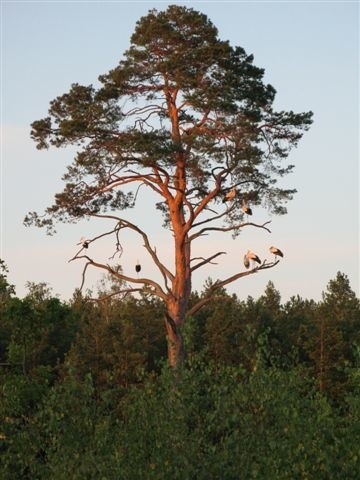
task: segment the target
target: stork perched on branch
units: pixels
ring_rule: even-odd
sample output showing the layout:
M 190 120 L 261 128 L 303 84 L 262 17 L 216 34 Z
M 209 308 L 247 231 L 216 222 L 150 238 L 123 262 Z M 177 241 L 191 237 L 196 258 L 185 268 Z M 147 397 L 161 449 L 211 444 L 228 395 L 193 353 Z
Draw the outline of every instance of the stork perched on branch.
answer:
M 226 193 L 223 199 L 223 203 L 230 201 L 234 199 L 236 195 L 236 190 L 234 186 L 231 190 Z
M 248 269 L 250 266 L 250 261 L 256 262 L 260 264 L 261 264 L 261 261 L 259 257 L 253 252 L 249 250 L 248 251 L 244 257 L 244 266 Z
M 269 249 L 270 253 L 272 253 L 276 259 L 277 256 L 284 257 L 284 256 L 281 250 L 276 247 L 272 246 Z
M 82 245 L 82 247 L 87 249 L 89 246 L 89 240 L 86 240 L 85 237 L 81 237 L 79 242 L 78 245 Z

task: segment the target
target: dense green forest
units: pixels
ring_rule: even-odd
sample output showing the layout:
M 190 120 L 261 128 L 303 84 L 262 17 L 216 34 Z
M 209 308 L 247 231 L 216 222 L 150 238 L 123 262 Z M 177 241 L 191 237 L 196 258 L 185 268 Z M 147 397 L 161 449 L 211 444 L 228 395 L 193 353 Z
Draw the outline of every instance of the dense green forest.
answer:
M 76 291 L 70 301 L 65 302 L 54 296 L 46 284 L 28 283 L 28 294 L 23 298 L 17 298 L 14 286 L 9 284 L 7 266 L 1 261 L 0 290 L 0 384 L 0 479 L 190 479 L 360 479 L 360 442 L 360 302 L 351 288 L 347 276 L 340 272 L 329 282 L 320 302 L 294 297 L 285 303 L 271 281 L 260 298 L 243 300 L 222 290 L 186 324 L 185 337 L 187 356 L 183 369 L 175 372 L 167 366 L 167 358 L 163 305 L 146 294 L 119 298 L 111 294 L 111 284 L 105 279 L 98 293 L 99 301 L 93 301 Z M 192 302 L 197 301 L 212 286 L 209 280 L 202 293 L 193 294 Z

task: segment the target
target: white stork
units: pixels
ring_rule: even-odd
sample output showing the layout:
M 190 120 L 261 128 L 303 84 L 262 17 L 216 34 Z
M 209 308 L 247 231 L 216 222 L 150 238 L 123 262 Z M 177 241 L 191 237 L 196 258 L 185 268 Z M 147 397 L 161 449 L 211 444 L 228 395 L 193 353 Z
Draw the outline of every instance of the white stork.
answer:
M 85 237 L 81 237 L 80 240 L 79 244 L 77 245 L 81 244 L 83 248 L 86 248 L 86 250 L 89 246 L 89 240 L 86 240 Z
M 249 268 L 245 265 L 250 264 L 250 260 L 257 263 L 261 264 L 261 261 L 259 257 L 253 252 L 249 250 L 248 251 L 244 258 L 244 264 L 246 268 Z
M 271 246 L 269 249 L 270 253 L 272 253 L 276 259 L 277 256 L 284 257 L 284 256 L 281 250 L 274 246 Z
M 231 190 L 226 193 L 223 199 L 223 203 L 230 201 L 234 199 L 236 195 L 236 190 L 234 186 Z

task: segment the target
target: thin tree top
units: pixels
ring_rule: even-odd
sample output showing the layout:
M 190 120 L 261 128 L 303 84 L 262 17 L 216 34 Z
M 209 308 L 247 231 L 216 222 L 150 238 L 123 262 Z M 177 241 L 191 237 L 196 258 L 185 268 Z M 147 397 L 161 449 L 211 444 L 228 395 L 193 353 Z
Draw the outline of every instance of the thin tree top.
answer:
M 233 205 L 246 199 L 254 205 L 263 204 L 276 214 L 286 213 L 284 204 L 296 190 L 279 188 L 276 181 L 294 168 L 284 161 L 312 122 L 312 112 L 273 111 L 275 89 L 263 82 L 264 70 L 253 65 L 253 57 L 241 49 L 219 39 L 217 29 L 205 15 L 184 6 L 173 5 L 162 11 L 152 10 L 138 21 L 129 48 L 116 68 L 99 77 L 100 87 L 73 84 L 69 92 L 52 100 L 47 118 L 33 122 L 31 135 L 39 149 L 57 146 L 77 145 L 78 152 L 63 178 L 66 182 L 64 191 L 56 195 L 54 205 L 47 209 L 45 218 L 33 212 L 26 217 L 25 222 L 52 228 L 53 220 L 68 221 L 103 213 L 108 210 L 121 210 L 133 206 L 134 196 L 129 187 L 145 184 L 162 197 L 157 207 L 168 217 L 172 202 L 184 209 L 190 228 L 201 213 L 216 208 L 222 201 L 224 193 L 235 187 L 238 193 Z M 228 208 L 220 217 L 235 226 L 244 214 L 239 208 Z

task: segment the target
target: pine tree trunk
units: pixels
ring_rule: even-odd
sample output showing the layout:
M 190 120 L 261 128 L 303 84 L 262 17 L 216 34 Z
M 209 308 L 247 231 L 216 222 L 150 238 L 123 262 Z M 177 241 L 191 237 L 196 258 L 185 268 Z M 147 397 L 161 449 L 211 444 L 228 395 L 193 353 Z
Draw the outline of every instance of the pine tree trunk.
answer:
M 184 349 L 183 339 L 182 332 L 182 326 L 177 322 L 166 312 L 165 317 L 167 336 L 168 359 L 170 366 L 176 369 L 180 367 L 183 363 L 185 354 Z
M 175 256 L 174 260 L 175 266 L 175 274 L 172 283 L 171 293 L 168 298 L 167 304 L 166 321 L 168 352 L 168 358 L 170 366 L 174 368 L 180 368 L 185 357 L 183 338 L 182 332 L 188 306 L 191 290 L 190 248 L 191 242 L 189 241 L 184 209 L 184 194 L 186 187 L 185 154 L 179 152 L 177 155 L 177 165 L 175 177 L 175 184 L 177 192 L 173 200 L 170 200 L 169 209 L 174 238 Z M 168 107 L 171 114 L 173 129 L 173 137 L 174 141 L 178 142 L 180 138 L 178 119 L 178 113 L 170 101 Z

